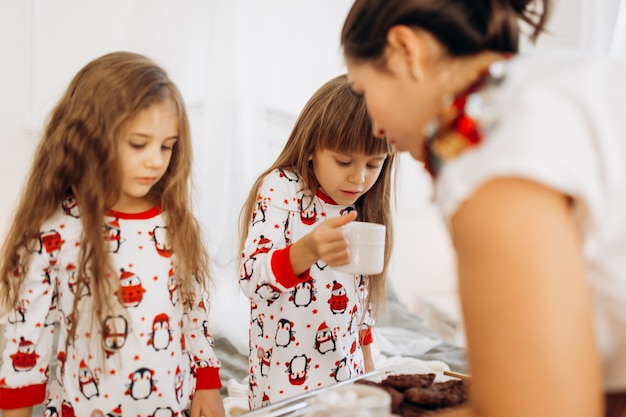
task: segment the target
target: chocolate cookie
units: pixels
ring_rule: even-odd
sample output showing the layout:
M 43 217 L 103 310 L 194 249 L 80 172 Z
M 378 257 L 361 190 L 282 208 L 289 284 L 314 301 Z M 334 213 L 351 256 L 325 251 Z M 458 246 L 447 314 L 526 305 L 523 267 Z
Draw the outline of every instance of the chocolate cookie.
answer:
M 447 381 L 433 384 L 427 387 L 417 387 L 409 388 L 404 391 L 404 399 L 409 402 L 429 408 L 439 408 L 459 405 L 465 402 L 467 398 L 467 388 L 465 383 L 461 380 L 456 380 L 452 379 Z
M 467 401 L 469 379 L 453 379 L 443 382 L 434 382 L 435 373 L 427 374 L 406 374 L 390 375 L 380 382 L 376 382 L 365 380 L 360 380 L 355 382 L 370 385 L 375 385 L 386 390 L 391 396 L 391 413 L 403 417 L 425 417 L 436 416 L 438 409 L 459 406 Z
M 430 386 L 433 382 L 435 378 L 435 373 L 430 373 L 426 374 L 404 374 L 390 375 L 385 378 L 380 384 L 392 387 L 400 391 L 415 387 L 424 388 Z

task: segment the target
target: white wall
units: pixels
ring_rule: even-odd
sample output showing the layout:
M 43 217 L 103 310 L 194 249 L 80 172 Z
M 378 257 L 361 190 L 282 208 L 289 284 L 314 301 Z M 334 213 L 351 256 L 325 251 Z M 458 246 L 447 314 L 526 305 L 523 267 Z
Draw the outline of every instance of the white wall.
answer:
M 0 146 L 2 150 L 0 154 L 0 231 L 4 230 L 9 207 L 18 193 L 34 140 L 28 129 L 31 100 L 31 90 L 28 71 L 31 55 L 29 49 L 24 47 L 29 43 L 30 31 L 28 30 L 30 21 L 27 11 L 20 2 L 7 2 L 0 3 L 0 27 L 2 31 L 0 38 L 0 62 L 2 63 L 0 71 L 0 128 Z

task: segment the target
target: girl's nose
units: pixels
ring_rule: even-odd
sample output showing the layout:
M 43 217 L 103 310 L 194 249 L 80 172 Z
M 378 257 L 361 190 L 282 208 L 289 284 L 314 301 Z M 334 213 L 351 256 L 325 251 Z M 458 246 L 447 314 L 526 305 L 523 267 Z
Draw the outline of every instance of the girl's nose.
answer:
M 351 183 L 356 184 L 360 184 L 364 183 L 365 179 L 366 172 L 366 168 L 362 167 L 355 167 L 350 174 L 348 179 Z
M 159 146 L 155 148 L 157 149 L 152 149 L 147 157 L 147 162 L 146 160 L 147 165 L 151 168 L 160 168 L 164 162 L 164 159 L 161 150 L 160 146 Z

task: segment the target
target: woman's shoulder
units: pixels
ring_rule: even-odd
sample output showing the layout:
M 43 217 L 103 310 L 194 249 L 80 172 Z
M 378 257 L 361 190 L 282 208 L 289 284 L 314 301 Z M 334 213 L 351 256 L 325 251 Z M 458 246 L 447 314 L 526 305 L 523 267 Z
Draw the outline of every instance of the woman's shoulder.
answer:
M 610 57 L 606 55 L 573 49 L 553 49 L 537 51 L 520 55 L 511 60 L 507 70 L 507 79 L 503 89 L 504 93 L 513 91 L 517 93 L 536 93 L 543 92 L 548 94 L 558 92 L 577 95 L 581 95 L 605 92 L 607 86 L 612 86 L 611 91 L 616 92 L 613 88 L 623 91 L 626 87 L 626 80 L 624 76 L 626 69 L 626 61 Z
M 545 148 L 553 144 L 558 147 L 571 148 L 577 140 L 581 144 L 587 143 L 597 130 L 599 124 L 611 129 L 621 124 L 620 119 L 613 116 L 614 109 L 621 105 L 621 99 L 626 93 L 626 62 L 601 55 L 567 50 L 549 53 L 543 52 L 520 57 L 512 61 L 501 89 L 497 93 L 496 103 L 499 110 L 500 126 L 496 126 L 496 135 L 499 141 L 515 141 Z M 544 139 L 547 135 L 551 136 L 549 143 Z
M 495 177 L 522 177 L 545 184 L 566 194 L 584 196 L 589 194 L 600 175 L 599 163 L 610 148 L 614 149 L 626 125 L 619 117 L 612 117 L 619 99 L 626 91 L 625 67 L 623 62 L 596 55 L 570 51 L 554 53 L 540 52 L 518 56 L 508 62 L 503 83 L 494 91 L 492 116 L 495 120 L 483 141 L 454 159 L 446 160 L 437 179 L 437 197 L 446 217 L 452 215 L 463 201 L 467 198 L 482 184 Z

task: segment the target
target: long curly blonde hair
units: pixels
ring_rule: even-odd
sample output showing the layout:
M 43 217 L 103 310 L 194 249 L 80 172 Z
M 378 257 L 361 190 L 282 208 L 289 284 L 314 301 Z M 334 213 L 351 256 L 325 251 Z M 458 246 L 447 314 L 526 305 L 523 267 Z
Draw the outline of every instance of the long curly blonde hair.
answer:
M 0 302 L 7 311 L 17 306 L 20 287 L 28 270 L 30 253 L 26 248 L 38 235 L 40 228 L 45 221 L 59 211 L 63 201 L 70 192 L 79 204 L 83 229 L 81 238 L 78 271 L 80 276 L 89 276 L 96 309 L 92 315 L 95 325 L 99 327 L 106 316 L 115 310 L 113 293 L 117 280 L 106 279 L 107 274 L 115 275 L 109 249 L 103 237 L 103 225 L 105 214 L 119 198 L 121 191 L 121 177 L 116 140 L 125 130 L 128 124 L 138 113 L 154 104 L 169 100 L 177 106 L 179 122 L 178 140 L 173 148 L 171 160 L 166 172 L 159 182 L 150 190 L 148 197 L 165 212 L 167 223 L 175 226 L 166 230 L 177 230 L 168 236 L 176 255 L 182 299 L 191 302 L 199 289 L 207 291 L 210 280 L 209 259 L 203 240 L 200 225 L 191 210 L 191 181 L 192 149 L 189 123 L 183 99 L 178 89 L 161 67 L 145 56 L 128 52 L 112 52 L 90 62 L 77 73 L 50 114 L 34 156 L 33 162 L 1 251 L 0 266 Z M 75 321 L 79 319 L 76 298 L 74 304 Z

